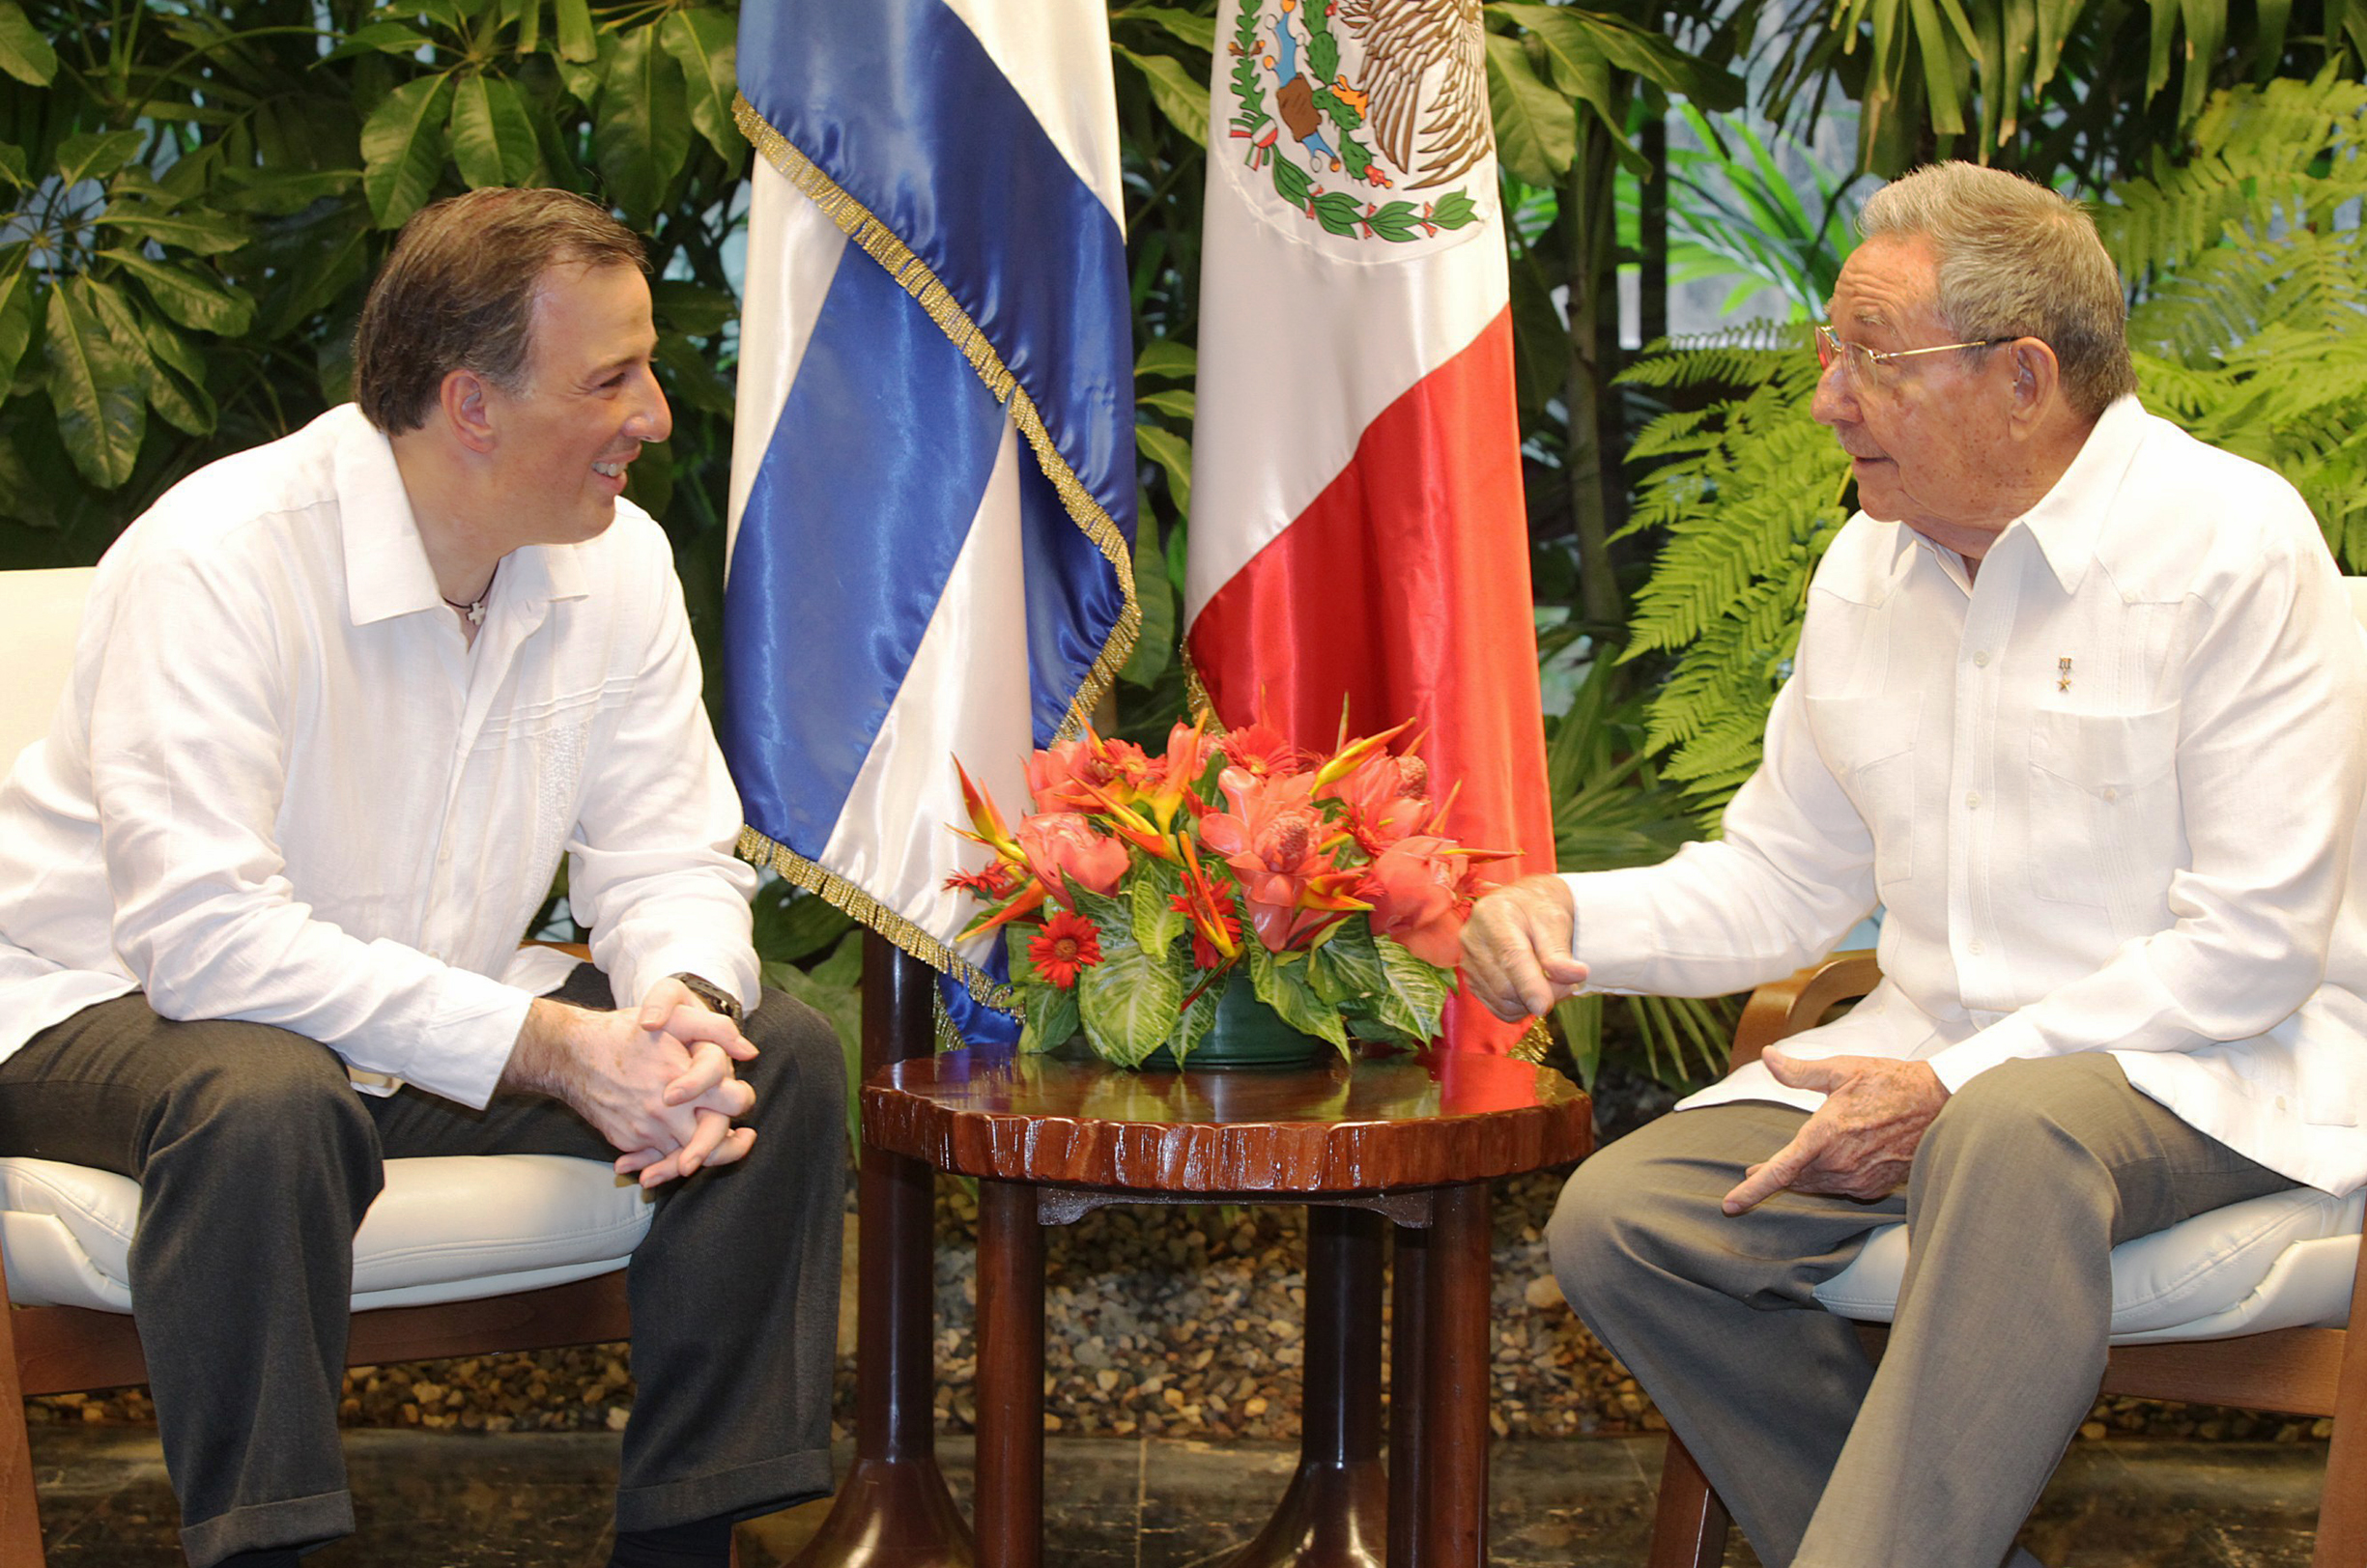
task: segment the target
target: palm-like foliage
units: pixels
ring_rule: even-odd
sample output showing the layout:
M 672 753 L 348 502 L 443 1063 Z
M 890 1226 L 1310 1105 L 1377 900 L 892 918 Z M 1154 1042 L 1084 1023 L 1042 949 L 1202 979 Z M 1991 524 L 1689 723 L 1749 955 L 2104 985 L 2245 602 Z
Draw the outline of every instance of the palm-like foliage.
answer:
M 2358 143 L 2367 128 L 2367 88 L 2327 78 L 2235 89 L 2216 97 L 2200 117 L 2193 154 L 2161 176 L 2116 185 L 2098 210 L 2099 230 L 2137 295 L 2128 328 L 2147 406 L 2204 439 L 2277 470 L 2309 500 L 2347 569 L 2367 566 L 2367 267 L 2362 266 L 2358 204 L 2367 187 Z M 1700 412 L 1668 413 L 1648 427 L 1630 459 L 1663 461 L 1643 489 L 1636 526 L 1665 528 L 1668 541 L 1638 604 L 1629 654 L 1675 649 L 1675 667 L 1650 704 L 1650 745 L 1702 811 L 1713 814 L 1756 763 L 1766 713 L 1797 641 L 1808 576 L 1843 518 L 1848 464 L 1810 415 L 1816 367 L 1803 329 L 1759 328 L 1669 348 L 1630 371 L 1631 379 L 1661 387 L 1723 386 L 1730 395 Z

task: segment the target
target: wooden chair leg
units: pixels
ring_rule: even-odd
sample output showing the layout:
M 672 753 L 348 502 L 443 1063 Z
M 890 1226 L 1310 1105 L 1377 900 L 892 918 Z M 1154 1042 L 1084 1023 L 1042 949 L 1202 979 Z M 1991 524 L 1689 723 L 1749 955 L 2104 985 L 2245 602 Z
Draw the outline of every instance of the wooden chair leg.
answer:
M 1647 1568 L 1715 1568 L 1722 1561 L 1730 1518 L 1701 1470 L 1680 1440 L 1671 1432 L 1667 1444 Z
M 0 1561 L 22 1568 L 42 1568 L 45 1561 L 13 1324 L 14 1310 L 8 1303 L 4 1267 L 0 1269 Z
M 2353 1299 L 2333 1402 L 2334 1426 L 2323 1487 L 2312 1568 L 2356 1568 L 2367 1561 L 2367 1250 L 2362 1251 L 2361 1265 L 2354 1273 Z

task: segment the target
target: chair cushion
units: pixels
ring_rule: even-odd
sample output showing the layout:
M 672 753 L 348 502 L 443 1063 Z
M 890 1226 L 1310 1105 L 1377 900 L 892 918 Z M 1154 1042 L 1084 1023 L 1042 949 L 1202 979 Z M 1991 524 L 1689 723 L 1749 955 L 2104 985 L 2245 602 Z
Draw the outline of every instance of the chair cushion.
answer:
M 2116 1247 L 2111 1256 L 2114 1293 L 2113 1343 L 2215 1338 L 2291 1326 L 2338 1326 L 2347 1322 L 2367 1192 L 2338 1199 L 2311 1188 L 2298 1188 L 2228 1206 Z M 1830 1311 L 1858 1321 L 1891 1323 L 1908 1252 L 1904 1224 L 1879 1227 L 1854 1262 L 1816 1289 L 1816 1298 Z
M 605 1162 L 544 1154 L 405 1158 L 386 1161 L 385 1187 L 366 1214 L 356 1240 L 355 1309 L 464 1300 L 565 1283 L 621 1268 L 646 1229 L 653 1204 L 634 1183 L 619 1180 Z M 128 1258 L 140 1195 L 132 1180 L 110 1173 L 48 1160 L 0 1157 L 0 1257 L 5 1259 L 9 1298 L 20 1305 L 65 1304 L 119 1312 L 130 1310 Z

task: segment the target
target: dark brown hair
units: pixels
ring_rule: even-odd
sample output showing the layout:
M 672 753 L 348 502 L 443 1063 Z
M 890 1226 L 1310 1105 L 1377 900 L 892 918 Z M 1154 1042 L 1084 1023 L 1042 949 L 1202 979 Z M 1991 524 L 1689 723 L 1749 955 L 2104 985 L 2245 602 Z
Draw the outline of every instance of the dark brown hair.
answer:
M 409 219 L 364 302 L 354 343 L 356 399 L 370 423 L 390 436 L 424 425 L 448 372 L 467 368 L 509 391 L 521 390 L 529 356 L 532 306 L 543 273 L 556 265 L 632 265 L 647 274 L 648 261 L 639 238 L 599 206 L 580 196 L 560 190 L 487 188 L 429 205 Z

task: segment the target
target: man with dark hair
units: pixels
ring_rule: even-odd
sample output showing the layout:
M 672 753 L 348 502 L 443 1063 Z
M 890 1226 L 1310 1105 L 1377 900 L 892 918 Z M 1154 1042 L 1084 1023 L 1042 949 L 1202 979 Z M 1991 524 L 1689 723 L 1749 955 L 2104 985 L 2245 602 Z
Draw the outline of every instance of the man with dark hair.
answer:
M 281 1564 L 354 1526 L 335 1430 L 355 1233 L 389 1156 L 531 1151 L 611 1158 L 658 1196 L 629 1276 L 639 1398 L 624 1436 L 615 1563 L 723 1564 L 732 1521 L 825 1493 L 842 1173 L 842 1057 L 817 1014 L 757 985 L 737 801 L 703 714 L 699 665 L 663 531 L 621 495 L 630 462 L 670 431 L 640 243 L 599 208 L 563 192 L 485 190 L 426 209 L 405 229 L 362 313 L 355 406 L 189 476 L 126 530 L 97 570 L 70 689 L 50 736 L 20 758 L 0 796 L 0 1151 L 113 1169 L 142 1185 L 130 1286 L 191 1563 Z M 591 965 L 517 945 L 566 852 L 573 914 L 591 928 Z
M 1736 1072 L 1580 1166 L 1548 1237 L 1565 1296 L 1654 1397 L 1770 1568 L 1996 1568 L 2096 1391 L 2112 1312 L 2111 1247 L 2203 1212 L 2303 1183 L 2343 1195 L 2367 1183 L 2367 899 L 2357 824 L 2367 782 L 2367 655 L 2318 524 L 2284 481 L 2145 413 L 2135 399 L 2120 281 L 2085 213 L 2044 188 L 1997 171 L 1952 163 L 1915 173 L 1876 193 L 1833 296 L 1813 410 L 1849 454 L 1860 508 L 1817 566 L 1796 661 L 1770 715 L 1763 762 L 1728 807 L 1722 836 L 1654 868 L 1521 881 L 1481 900 L 1465 937 L 1469 984 L 1505 1016 L 1537 1012 L 1575 990 L 1715 995 L 1774 979 L 1820 955 L 1879 901 L 1883 984 L 1853 1012 Z M 1813 1296 L 1884 1226 L 1903 1218 L 1912 1244 L 1881 1366 Z

